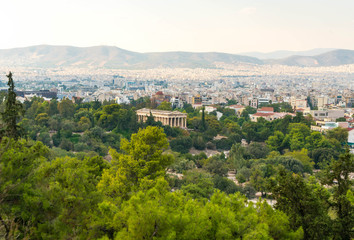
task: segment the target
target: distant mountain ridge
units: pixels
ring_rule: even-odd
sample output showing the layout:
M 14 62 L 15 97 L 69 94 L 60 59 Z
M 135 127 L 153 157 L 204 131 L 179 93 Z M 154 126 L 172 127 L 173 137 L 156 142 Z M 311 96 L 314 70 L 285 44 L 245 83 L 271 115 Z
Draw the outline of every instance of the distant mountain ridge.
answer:
M 334 50 L 314 56 L 292 56 L 280 59 L 268 59 L 263 60 L 253 57 L 233 54 L 214 52 L 167 52 L 141 53 L 125 50 L 117 47 L 107 46 L 84 47 L 62 46 L 39 45 L 30 47 L 7 49 L 0 49 L 0 66 L 15 66 L 46 68 L 59 67 L 86 67 L 126 69 L 143 69 L 163 67 L 166 68 L 215 68 L 219 63 L 232 64 L 277 64 L 293 66 L 308 66 L 312 67 L 321 66 L 336 66 L 346 64 L 354 64 L 354 50 Z
M 223 53 L 218 53 L 214 52 L 206 53 L 176 52 L 146 53 L 139 53 L 125 50 L 117 47 L 105 46 L 88 47 L 84 48 L 68 46 L 58 46 L 41 45 L 30 47 L 0 50 L 0 65 L 9 65 L 35 67 L 64 67 L 68 66 L 87 67 L 120 68 L 145 68 L 168 67 L 174 68 L 181 67 L 204 67 L 208 68 L 215 67 L 215 63 L 228 63 L 232 64 L 243 63 L 261 64 L 263 63 L 260 59 L 245 56 Z
M 296 51 L 280 50 L 266 53 L 260 52 L 248 52 L 240 53 L 240 55 L 243 55 L 253 57 L 264 60 L 269 59 L 281 59 L 290 57 L 295 55 L 302 56 L 313 56 L 329 52 L 338 49 L 332 48 L 315 48 L 317 49 L 313 49 L 305 51 Z
M 339 49 L 332 51 L 314 56 L 292 56 L 287 58 L 276 60 L 265 60 L 264 63 L 269 64 L 276 64 L 292 66 L 308 67 L 331 66 L 336 66 L 350 64 L 354 64 L 354 51 L 352 50 Z

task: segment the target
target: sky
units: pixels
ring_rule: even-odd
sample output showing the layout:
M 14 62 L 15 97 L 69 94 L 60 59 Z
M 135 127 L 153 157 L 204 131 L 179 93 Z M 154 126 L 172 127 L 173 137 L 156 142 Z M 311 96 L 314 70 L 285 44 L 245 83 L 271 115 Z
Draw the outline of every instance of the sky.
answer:
M 315 48 L 333 48 L 354 49 L 354 0 L 98 0 L 8 0 L 0 2 L 0 49 L 23 47 L 42 44 L 57 45 L 68 45 L 82 47 L 102 45 L 116 46 L 125 49 L 138 52 L 156 52 L 169 51 L 218 52 L 237 53 L 258 51 L 263 52 L 269 52 L 277 50 L 307 50 Z

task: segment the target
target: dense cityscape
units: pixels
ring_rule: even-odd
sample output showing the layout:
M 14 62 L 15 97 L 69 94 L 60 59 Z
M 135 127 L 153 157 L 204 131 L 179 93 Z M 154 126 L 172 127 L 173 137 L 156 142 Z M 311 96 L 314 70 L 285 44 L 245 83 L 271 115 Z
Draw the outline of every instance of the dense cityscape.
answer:
M 0 39 L 0 240 L 33 239 L 164 240 L 354 240 L 354 60 L 353 1 L 279 1 L 275 0 L 229 1 L 104 0 L 100 1 L 70 0 L 17 0 L 2 2 L 0 18 L 3 35 Z

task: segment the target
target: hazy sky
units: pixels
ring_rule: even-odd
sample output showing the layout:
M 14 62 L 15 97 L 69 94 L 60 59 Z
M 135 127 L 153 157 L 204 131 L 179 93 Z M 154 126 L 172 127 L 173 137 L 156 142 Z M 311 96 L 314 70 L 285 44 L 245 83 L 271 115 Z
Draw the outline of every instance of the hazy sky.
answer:
M 354 0 L 7 0 L 0 3 L 0 31 L 0 49 L 43 44 L 58 45 L 70 45 L 82 47 L 100 45 L 109 45 L 140 52 L 165 51 L 214 51 L 234 53 L 249 51 L 260 51 L 267 52 L 275 50 L 306 50 L 314 48 L 339 48 L 354 49 Z

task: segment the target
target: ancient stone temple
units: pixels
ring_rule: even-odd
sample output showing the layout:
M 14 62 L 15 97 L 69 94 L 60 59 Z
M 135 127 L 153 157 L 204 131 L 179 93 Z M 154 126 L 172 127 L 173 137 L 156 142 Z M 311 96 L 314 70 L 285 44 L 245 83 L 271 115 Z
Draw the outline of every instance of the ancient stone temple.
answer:
M 137 110 L 138 121 L 142 121 L 145 122 L 150 115 L 150 112 L 154 118 L 155 121 L 159 121 L 164 125 L 168 125 L 172 127 L 174 127 L 187 128 L 187 124 L 186 122 L 187 118 L 187 114 L 176 111 L 168 111 L 152 109 L 148 109 L 144 108 L 145 109 L 141 109 Z

